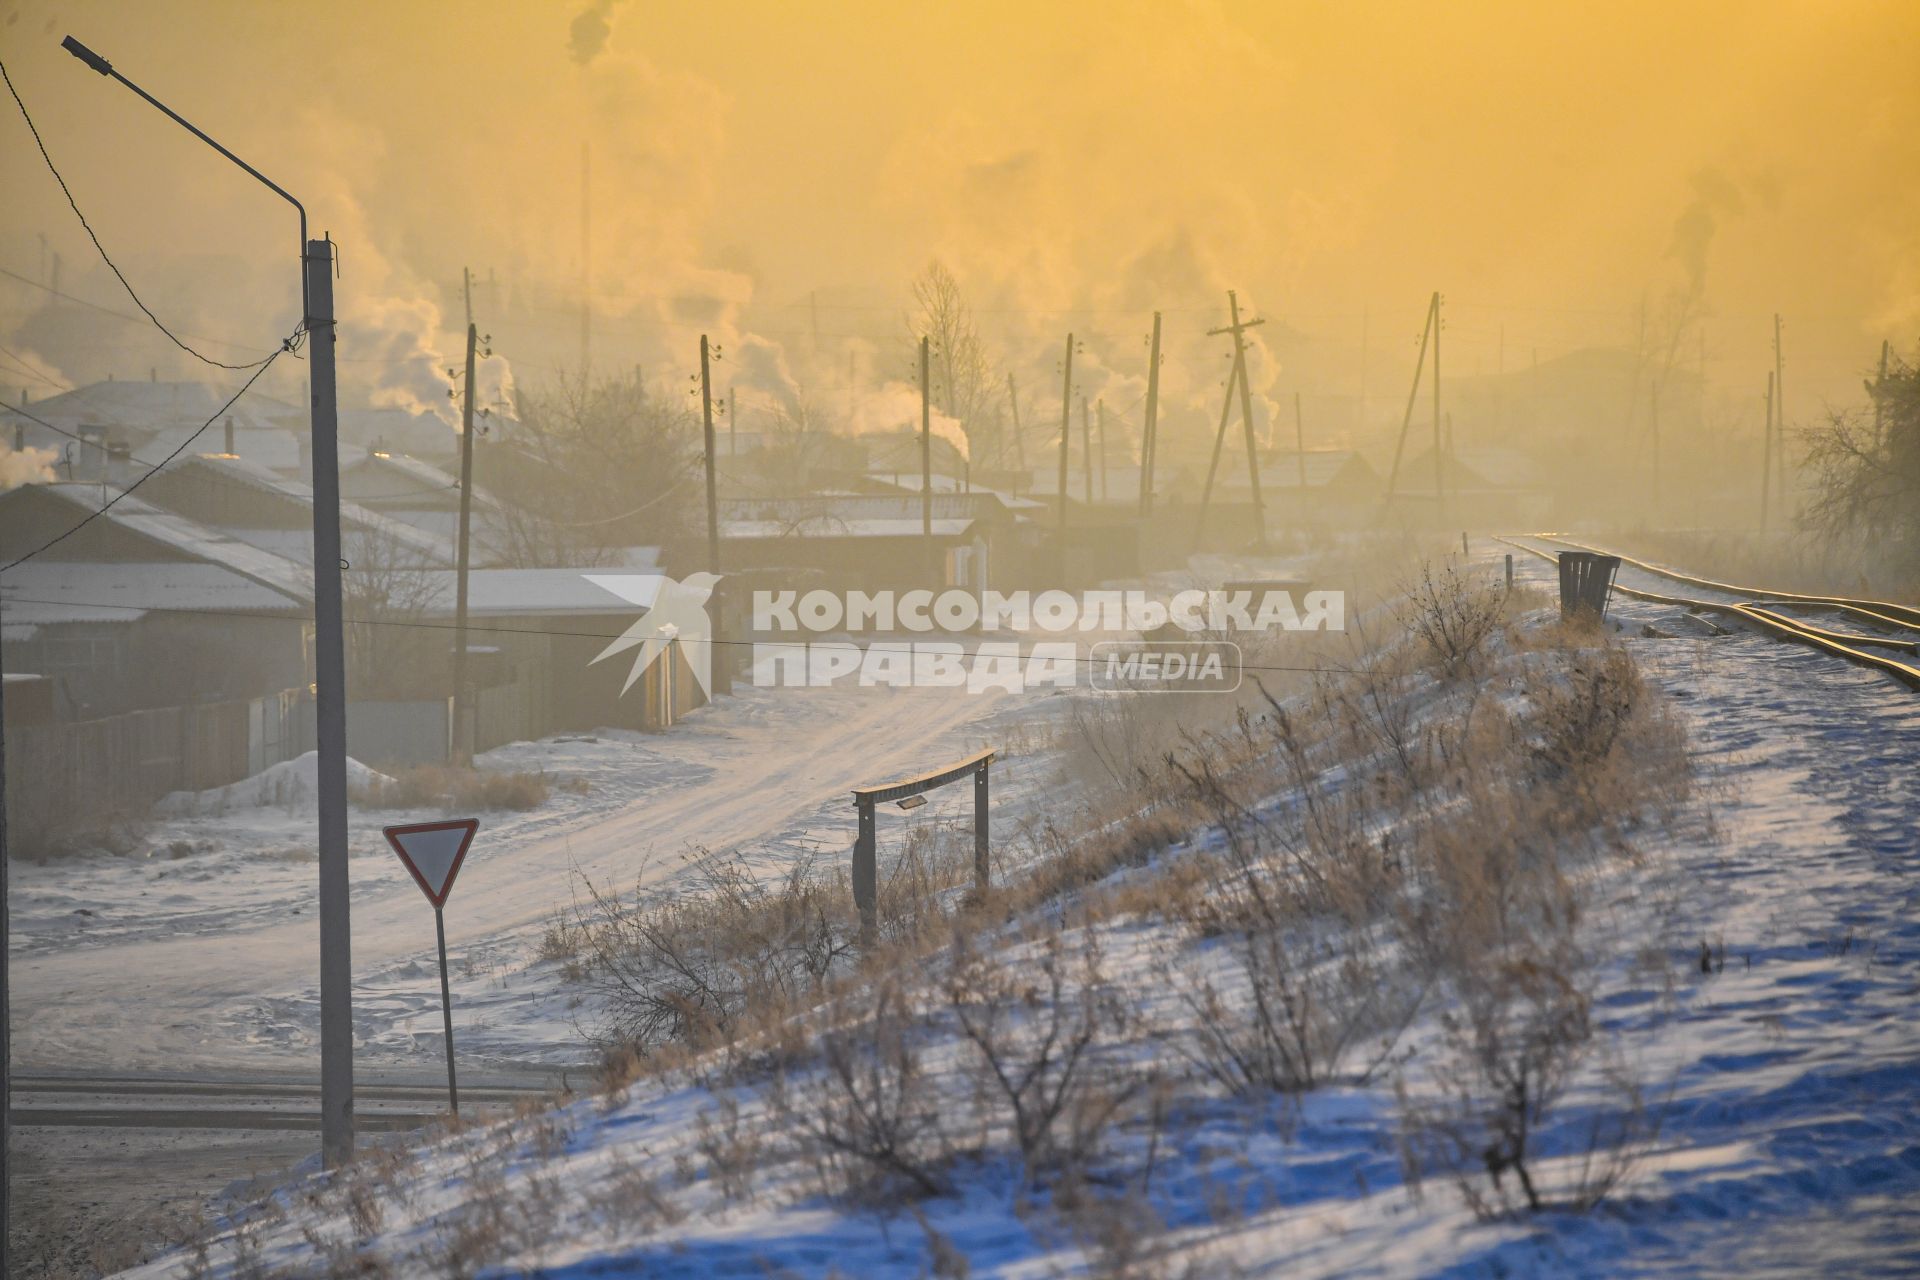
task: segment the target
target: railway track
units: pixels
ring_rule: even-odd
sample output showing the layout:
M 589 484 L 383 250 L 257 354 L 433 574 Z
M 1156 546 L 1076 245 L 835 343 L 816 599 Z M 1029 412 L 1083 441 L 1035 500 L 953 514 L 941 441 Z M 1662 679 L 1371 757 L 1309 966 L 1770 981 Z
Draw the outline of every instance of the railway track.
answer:
M 319 1090 L 311 1083 L 268 1078 L 230 1079 L 178 1076 L 109 1076 L 15 1073 L 12 1078 L 11 1124 L 26 1127 L 317 1131 L 319 1127 Z M 391 1081 L 362 1083 L 356 1090 L 356 1126 L 363 1131 L 405 1131 L 423 1127 L 441 1117 L 447 1100 L 443 1083 Z M 552 1086 L 523 1080 L 462 1082 L 462 1100 L 470 1106 L 506 1106 L 550 1094 Z
M 1613 589 L 1629 597 L 1682 608 L 1693 614 L 1715 614 L 1742 622 L 1776 638 L 1806 645 L 1890 675 L 1920 692 L 1920 663 L 1890 655 L 1901 652 L 1909 659 L 1920 657 L 1920 608 L 1882 601 L 1756 589 L 1690 575 L 1597 547 L 1549 535 L 1497 538 L 1500 542 L 1552 562 L 1555 554 L 1532 543 L 1544 543 L 1570 550 L 1618 555 L 1623 564 L 1650 576 L 1732 597 L 1728 599 L 1706 599 L 1635 588 L 1616 582 Z M 1833 613 L 1873 627 L 1910 633 L 1905 635 L 1837 630 L 1782 611 L 1784 607 L 1798 612 Z

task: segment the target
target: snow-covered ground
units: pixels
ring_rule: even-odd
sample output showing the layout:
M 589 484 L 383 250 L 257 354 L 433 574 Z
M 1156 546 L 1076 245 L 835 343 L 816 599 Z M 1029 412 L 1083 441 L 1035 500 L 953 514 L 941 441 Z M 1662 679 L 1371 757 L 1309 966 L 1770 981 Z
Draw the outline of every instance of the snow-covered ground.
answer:
M 999 745 L 1014 696 L 939 689 L 742 687 L 662 734 L 607 732 L 508 745 L 477 761 L 488 770 L 546 772 L 556 781 L 549 802 L 526 812 L 487 812 L 446 912 L 457 1036 L 462 1059 L 476 1066 L 581 1062 L 593 1053 L 558 967 L 535 959 L 541 932 L 587 877 L 600 887 L 671 886 L 698 850 L 734 851 L 770 875 L 809 851 L 845 852 L 853 837 L 850 788 L 911 774 L 984 745 Z M 281 803 L 246 804 L 247 796 L 165 804 L 127 853 L 97 852 L 13 868 L 14 1061 L 27 1069 L 306 1070 L 317 1057 L 317 946 L 312 807 L 285 780 L 293 762 L 257 788 Z M 442 816 L 441 812 L 354 808 L 350 820 L 357 1055 L 374 1065 L 438 1067 L 440 1020 L 431 911 L 381 835 L 381 826 Z M 994 769 L 995 813 L 1015 822 L 1049 773 L 1041 761 L 1014 754 Z M 938 804 L 888 822 L 936 821 L 959 801 L 958 790 Z M 1023 722 L 1045 713 L 1046 694 L 1021 695 Z
M 1441 1182 L 1414 1196 L 1403 1180 L 1395 1097 L 1386 1082 L 1326 1086 L 1304 1097 L 1298 1114 L 1200 1102 L 1155 1157 L 1161 1176 L 1094 1240 L 1025 1205 L 1018 1168 L 994 1160 L 961 1169 L 956 1192 L 920 1201 L 911 1211 L 868 1211 L 816 1196 L 727 1198 L 709 1167 L 731 1105 L 759 1105 L 690 1083 L 640 1084 L 612 1105 L 583 1099 L 556 1115 L 546 1142 L 476 1131 L 448 1140 L 389 1185 L 397 1197 L 377 1245 L 390 1257 L 444 1251 L 461 1215 L 497 1181 L 507 1202 L 557 1216 L 568 1228 L 535 1248 L 541 1275 L 983 1275 L 1029 1277 L 1098 1273 L 1131 1231 L 1147 1231 L 1169 1273 L 1272 1275 L 1882 1275 L 1920 1271 L 1920 788 L 1920 702 L 1894 682 L 1805 649 L 1739 633 L 1719 639 L 1626 639 L 1645 674 L 1679 709 L 1703 778 L 1705 801 L 1636 864 L 1608 871 L 1600 896 L 1601 925 L 1632 941 L 1602 975 L 1594 1012 L 1599 1038 L 1643 1081 L 1659 1129 L 1630 1178 L 1600 1209 L 1478 1221 Z M 1156 926 L 1128 917 L 1097 926 L 1106 968 L 1148 1021 L 1184 990 Z M 1606 1100 L 1591 1075 L 1578 1081 L 1536 1136 L 1547 1175 L 1575 1150 Z M 251 1247 L 268 1266 L 308 1258 L 301 1228 L 338 1232 L 291 1192 L 275 1216 L 250 1218 Z M 1614 615 L 1629 636 L 1673 611 L 1617 600 Z M 605 1196 L 621 1187 L 667 1188 L 673 1214 L 632 1217 L 645 1195 Z M 179 1275 L 187 1264 L 174 1258 L 148 1272 Z M 1545 570 L 1521 563 L 1521 578 L 1544 583 Z M 1416 1049 L 1431 1036 L 1430 1022 L 1407 1037 Z

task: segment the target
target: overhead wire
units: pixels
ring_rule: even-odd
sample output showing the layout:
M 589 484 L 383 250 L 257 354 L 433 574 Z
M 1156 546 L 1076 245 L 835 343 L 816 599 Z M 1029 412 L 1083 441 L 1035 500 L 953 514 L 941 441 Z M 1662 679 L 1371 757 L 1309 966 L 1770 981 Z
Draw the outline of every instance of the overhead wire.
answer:
M 136 477 L 100 507 L 94 510 L 70 528 L 35 549 L 0 566 L 1 574 L 44 553 L 86 527 L 132 493 L 155 474 L 177 458 L 239 400 L 265 373 L 279 356 L 290 350 L 293 339 L 289 338 L 288 343 L 256 367 L 246 381 L 220 408 L 167 455 Z
M 143 300 L 101 242 L 52 158 L 31 115 L 6 70 L 4 62 L 0 60 L 0 79 L 4 81 L 34 140 L 47 169 L 51 173 L 96 251 L 147 319 L 178 348 L 207 365 L 237 372 L 267 368 L 284 351 L 292 348 L 284 346 L 255 362 L 235 364 L 218 360 L 204 354 L 186 342 L 164 323 Z

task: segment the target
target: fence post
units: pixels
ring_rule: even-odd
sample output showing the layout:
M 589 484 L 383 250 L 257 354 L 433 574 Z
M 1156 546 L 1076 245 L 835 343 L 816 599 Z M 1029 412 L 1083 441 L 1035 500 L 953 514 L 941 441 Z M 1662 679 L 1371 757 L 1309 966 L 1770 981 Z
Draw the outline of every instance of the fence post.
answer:
M 875 818 L 873 801 L 856 798 L 858 813 L 858 833 L 853 853 L 852 870 L 852 884 L 855 903 L 861 917 L 862 945 L 871 947 L 876 933 L 877 881 Z
M 1505 580 L 1506 590 L 1510 593 L 1513 587 L 1514 573 L 1514 558 L 1512 553 L 1506 553 L 1505 558 Z
M 989 888 L 989 761 L 982 761 L 975 774 L 974 799 L 974 864 L 976 891 L 983 893 Z

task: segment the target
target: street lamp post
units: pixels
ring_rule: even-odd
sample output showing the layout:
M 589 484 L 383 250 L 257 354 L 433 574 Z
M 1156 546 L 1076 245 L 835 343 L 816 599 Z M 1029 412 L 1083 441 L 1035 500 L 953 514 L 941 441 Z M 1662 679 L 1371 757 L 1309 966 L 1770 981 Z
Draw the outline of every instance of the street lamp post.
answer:
M 290 193 L 114 69 L 110 62 L 68 35 L 62 46 L 96 73 L 115 79 L 295 207 L 299 214 L 303 307 L 310 366 L 314 566 L 316 744 L 318 760 L 318 828 L 321 1042 L 321 1127 L 323 1158 L 330 1167 L 351 1157 L 354 1141 L 349 889 L 346 837 L 346 709 L 342 604 L 333 283 L 334 255 L 330 239 L 309 240 L 305 207 Z

